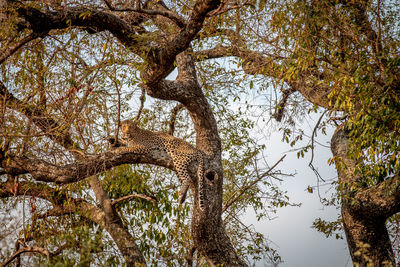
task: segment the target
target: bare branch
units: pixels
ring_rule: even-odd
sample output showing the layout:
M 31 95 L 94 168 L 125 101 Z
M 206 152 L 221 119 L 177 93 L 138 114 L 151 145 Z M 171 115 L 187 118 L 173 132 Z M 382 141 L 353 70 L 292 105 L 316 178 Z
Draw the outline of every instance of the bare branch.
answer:
M 178 27 L 183 28 L 187 25 L 184 19 L 173 12 L 168 10 L 160 10 L 144 9 L 140 9 L 126 8 L 120 9 L 116 8 L 112 11 L 127 12 L 132 12 L 153 16 L 159 15 L 167 18 L 174 22 Z
M 230 6 L 226 6 L 222 4 L 219 8 L 213 11 L 208 14 L 207 13 L 207 17 L 214 17 L 227 12 L 231 10 L 243 8 L 243 7 L 248 6 L 254 7 L 255 6 L 251 3 L 249 2 L 245 2 L 239 5 L 238 4 Z M 230 1 L 224 1 L 224 3 L 228 3 Z
M 26 19 L 30 24 L 31 29 L 36 33 L 49 32 L 50 30 L 61 29 L 65 29 L 71 27 L 79 27 L 91 33 L 99 32 L 107 30 L 111 32 L 123 44 L 133 49 L 136 46 L 137 42 L 135 38 L 136 33 L 133 28 L 120 18 L 110 13 L 96 10 L 79 8 L 70 8 L 72 9 L 65 8 L 60 11 L 42 11 L 32 7 L 21 5 L 17 10 L 18 14 Z
M 136 164 L 140 163 L 145 164 L 152 164 L 165 167 L 174 170 L 174 168 L 171 157 L 166 152 L 154 151 L 145 155 L 126 152 L 111 151 L 100 155 L 93 155 L 66 165 L 60 166 L 50 163 L 40 159 L 32 159 L 24 156 L 20 157 L 14 156 L 10 154 L 5 158 L 0 159 L 0 165 L 6 173 L 17 175 L 28 173 L 30 173 L 35 180 L 39 181 L 60 183 L 64 184 L 69 183 L 76 182 L 119 165 L 124 164 Z
M 12 262 L 13 260 L 21 254 L 29 252 L 32 253 L 39 253 L 48 257 L 50 256 L 50 254 L 48 250 L 44 248 L 36 246 L 24 246 L 16 252 L 4 262 L 0 265 L 3 266 L 5 266 Z
M 271 173 L 271 172 L 286 156 L 286 154 L 280 158 L 274 165 L 262 174 L 259 177 L 249 184 L 239 189 L 239 191 L 235 192 L 232 196 L 230 200 L 228 200 L 224 207 L 223 206 L 222 212 L 224 212 L 241 197 L 244 193 L 255 185 Z
M 138 121 L 140 117 L 144 107 L 145 97 L 146 92 L 144 88 L 142 86 L 141 91 L 141 96 L 139 98 L 140 102 L 140 106 L 137 114 L 135 118 L 135 121 Z
M 177 104 L 171 111 L 171 115 L 169 125 L 169 129 L 168 134 L 173 135 L 175 130 L 175 127 L 176 117 L 179 111 L 181 111 L 184 107 L 184 105 L 182 104 Z
M 287 90 L 281 90 L 282 93 L 282 97 L 276 108 L 276 112 L 273 115 L 273 116 L 279 123 L 282 120 L 286 104 L 288 99 L 291 94 L 295 92 L 295 88 L 291 87 Z
M 33 40 L 41 36 L 43 36 L 46 34 L 44 33 L 40 34 L 36 33 L 31 33 L 33 34 L 28 35 L 18 42 L 11 47 L 0 53 L 1 54 L 0 59 L 0 64 L 2 63 L 9 57 L 17 51 L 23 46 Z
M 112 203 L 113 206 L 119 203 L 119 202 L 133 198 L 139 198 L 147 200 L 153 203 L 157 203 L 158 201 L 156 197 L 152 196 L 150 196 L 142 194 L 132 194 L 130 195 L 129 195 L 113 200 Z

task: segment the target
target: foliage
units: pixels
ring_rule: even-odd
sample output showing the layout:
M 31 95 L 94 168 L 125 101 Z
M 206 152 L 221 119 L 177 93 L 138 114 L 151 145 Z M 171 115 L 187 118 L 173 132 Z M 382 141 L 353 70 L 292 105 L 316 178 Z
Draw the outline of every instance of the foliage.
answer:
M 71 150 L 67 150 L 51 140 L 50 136 L 63 136 L 67 133 L 71 135 L 73 148 L 78 148 L 88 156 L 109 150 L 108 139 L 118 133 L 118 122 L 124 118 L 133 118 L 140 113 L 140 124 L 142 128 L 167 131 L 170 123 L 170 112 L 176 104 L 145 98 L 140 99 L 141 93 L 139 73 L 143 70 L 144 62 L 107 32 L 93 34 L 72 27 L 61 30 L 54 30 L 49 36 L 37 39 L 25 45 L 1 65 L 1 81 L 23 105 L 13 109 L 4 107 L 1 112 L 1 143 L 10 145 L 10 153 L 49 161 L 54 164 L 63 165 L 72 162 Z M 268 166 L 258 166 L 264 147 L 259 145 L 249 134 L 254 124 L 248 117 L 248 109 L 237 109 L 232 103 L 240 100 L 240 94 L 245 92 L 245 86 L 235 92 L 235 76 L 225 81 L 215 79 L 219 70 L 226 67 L 217 60 L 213 63 L 202 63 L 199 67 L 199 76 L 208 99 L 213 106 L 223 144 L 223 162 L 226 180 L 224 201 L 234 200 L 226 210 L 225 223 L 238 251 L 251 263 L 265 259 L 272 262 L 280 262 L 280 256 L 270 247 L 266 238 L 245 224 L 241 216 L 248 207 L 254 207 L 260 220 L 278 208 L 289 204 L 288 198 L 276 187 L 273 178 L 282 175 L 277 169 L 261 178 L 256 175 Z M 124 225 L 138 241 L 138 245 L 149 265 L 156 266 L 162 263 L 171 266 L 180 266 L 186 263 L 193 246 L 190 229 L 191 199 L 181 206 L 177 205 L 179 184 L 172 172 L 156 167 L 122 165 L 97 176 L 112 201 L 134 194 L 150 196 L 157 200 L 156 204 L 140 198 L 132 198 L 119 202 L 115 207 Z M 58 205 L 73 206 L 82 199 L 95 207 L 101 205 L 86 181 L 66 185 L 46 184 L 43 190 L 56 194 L 51 196 L 3 197 L 2 210 L 12 202 L 17 203 L 15 217 L 24 216 L 16 228 L 6 239 L 13 243 L 17 237 L 23 239 L 24 244 L 44 247 L 51 253 L 51 257 L 23 257 L 24 262 L 52 266 L 61 266 L 97 264 L 121 265 L 124 261 L 110 235 L 99 225 L 87 219 L 83 211 L 78 209 L 58 217 L 46 214 Z M 41 114 L 50 115 L 59 125 L 50 132 L 43 132 L 23 111 L 35 107 Z M 194 143 L 194 129 L 188 122 L 190 116 L 184 110 L 177 115 L 175 135 Z M 17 19 L 10 15 L 7 27 L 1 29 L 2 48 L 9 46 L 8 42 L 14 35 L 16 43 L 30 32 L 20 35 Z M 4 185 L 14 179 L 20 183 L 31 183 L 32 187 L 41 185 L 28 174 L 17 178 L 3 176 Z M 149 21 L 144 23 L 150 33 L 141 41 L 158 40 L 158 29 Z M 187 3 L 175 2 L 173 7 L 185 17 L 189 12 Z M 204 33 L 216 22 L 222 26 L 230 27 L 232 22 L 225 16 L 219 21 L 212 21 L 204 28 Z M 47 8 L 46 3 L 32 1 L 32 6 Z M 8 250 L 3 250 L 1 255 L 4 260 L 12 251 L 11 245 Z M 200 265 L 206 262 L 201 255 L 193 254 Z M 76 5 L 99 5 L 82 1 Z M 68 1 L 62 1 L 55 6 L 69 5 Z M 197 43 L 198 47 L 211 44 L 207 42 Z
M 330 87 L 330 100 L 328 104 L 333 117 L 338 116 L 347 121 L 346 126 L 350 132 L 351 156 L 360 162 L 358 171 L 369 180 L 363 182 L 369 186 L 377 183 L 386 177 L 399 172 L 400 160 L 398 136 L 398 129 L 400 125 L 398 89 L 399 85 L 399 67 L 400 62 L 398 56 L 400 35 L 398 29 L 398 4 L 393 2 L 369 1 L 320 1 L 311 4 L 307 1 L 289 1 L 275 13 L 271 23 L 275 28 L 277 33 L 282 36 L 282 42 L 292 52 L 285 66 L 288 70 L 286 79 L 297 79 L 300 72 L 306 71 L 315 77 L 310 86 Z
M 283 140 L 294 146 L 304 139 L 304 132 L 295 128 L 295 122 L 305 119 L 308 114 L 321 111 L 318 106 L 328 109 L 317 123 L 309 144 L 298 150 L 298 158 L 314 149 L 314 136 L 317 131 L 325 132 L 327 125 L 345 122 L 350 135 L 350 157 L 358 161 L 357 172 L 361 178 L 355 191 L 372 187 L 400 172 L 399 135 L 400 124 L 399 79 L 399 4 L 394 1 L 348 1 L 334 0 L 312 1 L 303 0 L 269 1 L 227 1 L 207 15 L 202 29 L 191 42 L 187 51 L 196 61 L 197 80 L 213 110 L 223 147 L 222 158 L 224 177 L 223 220 L 237 251 L 250 263 L 264 258 L 277 265 L 281 259 L 262 235 L 244 223 L 242 217 L 248 207 L 254 209 L 258 219 L 266 218 L 279 207 L 291 205 L 286 194 L 279 189 L 275 182 L 283 174 L 266 162 L 263 153 L 265 148 L 254 134 L 259 121 L 269 122 L 273 116 L 282 122 Z M 108 139 L 118 136 L 120 120 L 137 118 L 141 128 L 157 131 L 169 131 L 174 126 L 174 135 L 195 144 L 195 131 L 189 113 L 171 101 L 157 100 L 144 95 L 144 88 L 148 81 L 141 77 L 155 61 L 156 52 L 178 34 L 180 21 L 191 17 L 193 1 L 168 1 L 171 13 L 143 14 L 142 1 L 128 1 L 122 5 L 109 1 L 57 1 L 53 3 L 31 1 L 23 5 L 53 12 L 86 8 L 77 18 L 88 21 L 99 10 L 113 13 L 139 33 L 132 38 L 137 47 L 130 47 L 119 42 L 111 32 L 90 28 L 67 21 L 67 25 L 36 36 L 17 16 L 21 4 L 11 5 L 1 18 L 7 22 L 0 30 L 2 55 L 21 41 L 24 45 L 2 63 L 0 71 L 1 81 L 15 99 L 1 106 L 0 116 L 1 132 L 0 146 L 13 155 L 47 161 L 55 165 L 63 165 L 73 162 L 74 148 L 89 157 L 110 150 Z M 33 244 L 46 247 L 53 257 L 34 258 L 40 264 L 81 264 L 106 262 L 110 265 L 119 265 L 124 261 L 110 235 L 99 225 L 87 218 L 85 207 L 104 208 L 90 182 L 83 181 L 64 186 L 37 182 L 29 174 L 13 177 L 2 172 L 2 209 L 8 208 L 24 214 L 8 240 L 23 239 L 24 245 Z M 178 267 L 193 259 L 201 266 L 206 260 L 194 250 L 189 224 L 191 213 L 191 198 L 182 206 L 177 205 L 179 184 L 172 172 L 158 167 L 122 165 L 98 175 L 98 179 L 112 201 L 118 218 L 137 242 L 149 265 L 165 264 Z M 314 227 L 328 235 L 338 235 L 340 218 L 335 222 L 315 221 Z M 61 216 L 47 216 L 46 213 L 59 206 L 79 208 Z M 18 183 L 25 185 L 23 197 L 18 195 Z M 149 5 L 162 6 L 163 2 L 150 0 Z M 171 66 L 168 78 L 173 79 L 176 73 Z M 54 126 L 48 131 L 42 131 L 46 123 Z M 396 218 L 391 218 L 390 226 L 395 226 Z M 134 23 L 142 15 L 139 25 Z M 328 204 L 337 204 L 335 198 Z M 34 36 L 30 42 L 22 42 Z

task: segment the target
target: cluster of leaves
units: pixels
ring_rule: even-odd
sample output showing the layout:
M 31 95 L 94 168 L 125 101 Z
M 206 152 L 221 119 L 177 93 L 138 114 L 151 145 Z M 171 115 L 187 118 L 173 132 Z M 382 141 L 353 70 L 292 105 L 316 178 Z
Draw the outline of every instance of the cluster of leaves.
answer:
M 400 75 L 399 71 L 400 61 L 398 54 L 400 39 L 397 22 L 399 6 L 392 2 L 388 3 L 369 1 L 326 1 L 317 2 L 312 4 L 307 1 L 289 1 L 276 13 L 271 23 L 282 36 L 283 42 L 291 52 L 291 60 L 287 62 L 287 69 L 293 72 L 291 78 L 296 79 L 301 72 L 307 71 L 314 80 L 310 83 L 310 87 L 330 88 L 330 99 L 328 106 L 333 111 L 341 111 L 337 113 L 332 112 L 332 116 L 342 116 L 346 121 L 346 126 L 350 132 L 351 156 L 360 162 L 358 171 L 369 180 L 365 184 L 372 185 L 400 170 L 400 159 L 398 138 L 399 134 L 400 120 L 399 89 Z
M 67 29 L 53 33 L 49 38 L 39 39 L 28 45 L 1 66 L 2 82 L 27 106 L 39 108 L 58 122 L 57 134 L 70 133 L 75 144 L 79 144 L 85 153 L 97 153 L 108 150 L 107 138 L 114 136 L 118 118 L 133 118 L 137 113 L 141 102 L 137 100 L 139 72 L 143 66 L 142 62 L 133 56 L 107 33 L 88 34 L 78 30 Z M 247 119 L 248 111 L 229 106 L 232 101 L 240 102 L 240 94 L 244 92 L 246 86 L 238 87 L 242 91 L 232 91 L 236 86 L 232 80 L 226 79 L 213 84 L 210 77 L 218 78 L 218 70 L 226 67 L 213 65 L 203 64 L 201 78 L 209 83 L 202 84 L 207 96 L 215 109 L 224 148 L 225 190 L 228 194 L 223 198 L 228 201 L 236 197 L 231 192 L 244 192 L 227 210 L 226 222 L 231 236 L 240 251 L 251 262 L 265 258 L 279 263 L 279 255 L 269 247 L 265 237 L 246 225 L 231 218 L 241 220 L 241 216 L 247 207 L 252 206 L 258 213 L 259 218 L 268 217 L 268 212 L 289 204 L 287 197 L 281 192 L 267 175 L 255 184 L 257 158 L 264 147 L 258 146 L 248 133 L 254 123 Z M 190 233 L 190 197 L 182 207 L 177 205 L 178 180 L 171 172 L 157 168 L 133 168 L 129 166 L 121 166 L 102 175 L 102 184 L 112 200 L 133 194 L 147 194 L 157 198 L 156 205 L 140 199 L 122 201 L 117 204 L 117 211 L 127 228 L 140 240 L 139 246 L 149 264 L 155 266 L 160 262 L 173 266 L 182 266 L 192 248 Z M 32 219 L 30 227 L 25 227 L 25 221 L 14 234 L 27 235 L 26 228 L 33 229 L 25 242 L 45 247 L 52 251 L 65 246 L 63 252 L 50 258 L 34 257 L 38 264 L 69 266 L 73 264 L 102 263 L 119 266 L 123 260 L 109 235 L 93 223 L 83 218 L 79 212 L 66 216 L 35 219 L 37 215 L 45 213 L 50 207 L 48 202 L 37 198 L 38 208 L 27 213 L 27 220 Z M 18 154 L 46 159 L 56 164 L 69 163 L 71 154 L 52 142 L 23 116 L 21 112 L 2 112 L 2 120 L 7 127 L 2 128 L 2 135 L 11 143 L 12 151 Z M 141 127 L 154 130 L 167 130 L 170 110 L 175 105 L 159 101 L 148 101 L 140 119 Z M 60 188 L 60 193 L 74 198 L 83 198 L 93 204 L 98 205 L 86 181 Z M 178 115 L 175 135 L 194 141 L 193 128 L 187 124 L 188 116 L 185 111 Z M 10 33 L 7 27 L 0 32 L 7 38 L 17 32 Z M 205 260 L 199 256 L 198 263 L 202 264 Z M 27 176 L 26 181 L 35 182 Z M 17 198 L 17 203 L 25 201 Z M 275 176 L 281 175 L 276 171 Z
M 328 116 L 337 126 L 343 122 L 349 133 L 349 157 L 357 161 L 356 175 L 361 179 L 352 185 L 351 190 L 355 191 L 374 186 L 400 172 L 400 131 L 400 59 L 399 54 L 400 44 L 399 3 L 395 1 L 361 1 L 322 0 L 324 1 L 285 1 L 278 5 L 270 22 L 271 28 L 280 39 L 287 56 L 280 66 L 285 72 L 283 80 L 289 83 L 307 76 L 307 83 L 303 84 L 308 89 L 303 93 L 312 92 L 313 96 L 324 95 L 328 96 L 323 106 L 329 110 Z M 342 237 L 341 218 L 329 223 L 318 218 L 312 226 L 328 236 Z M 395 254 L 398 255 L 398 214 L 389 219 L 387 225 L 392 237 Z M 284 139 L 293 146 L 302 138 L 303 134 L 299 134 L 285 126 Z M 299 151 L 298 156 L 302 156 L 313 146 L 308 146 Z M 329 204 L 337 205 L 338 195 Z M 319 128 L 323 129 L 327 122 L 322 122 Z M 342 187 L 338 185 L 339 192 Z

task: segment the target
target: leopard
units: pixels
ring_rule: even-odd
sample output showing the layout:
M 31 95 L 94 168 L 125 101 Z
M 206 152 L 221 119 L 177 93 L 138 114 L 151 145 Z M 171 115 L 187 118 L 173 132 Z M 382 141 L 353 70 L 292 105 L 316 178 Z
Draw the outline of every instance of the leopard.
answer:
M 131 153 L 142 155 L 148 154 L 154 151 L 162 151 L 166 153 L 171 157 L 175 171 L 182 185 L 179 194 L 179 204 L 183 204 L 186 198 L 189 187 L 192 180 L 188 170 L 189 164 L 197 160 L 198 166 L 197 171 L 199 195 L 198 201 L 201 210 L 205 209 L 204 192 L 205 188 L 204 183 L 204 157 L 201 151 L 200 151 L 184 140 L 163 132 L 154 132 L 138 127 L 137 122 L 130 120 L 125 120 L 120 123 L 122 135 L 121 145 L 117 149 L 118 152 Z

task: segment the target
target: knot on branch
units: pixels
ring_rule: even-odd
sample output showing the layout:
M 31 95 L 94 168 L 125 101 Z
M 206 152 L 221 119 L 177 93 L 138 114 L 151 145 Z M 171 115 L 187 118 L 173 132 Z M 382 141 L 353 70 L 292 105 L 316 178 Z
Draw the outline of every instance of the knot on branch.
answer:
M 214 171 L 209 169 L 205 171 L 205 176 L 207 179 L 207 180 L 212 182 L 218 179 L 218 174 Z

